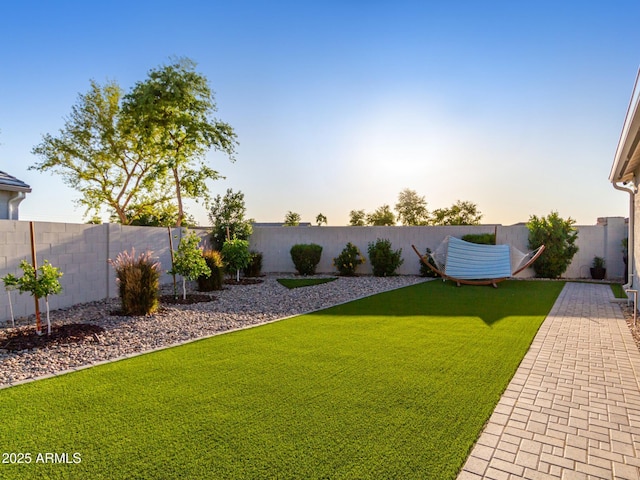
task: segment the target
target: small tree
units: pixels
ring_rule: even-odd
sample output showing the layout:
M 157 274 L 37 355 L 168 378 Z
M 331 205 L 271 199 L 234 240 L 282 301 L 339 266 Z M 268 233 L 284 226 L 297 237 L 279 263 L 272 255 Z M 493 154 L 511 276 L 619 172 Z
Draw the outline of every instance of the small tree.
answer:
M 316 216 L 316 223 L 319 227 L 320 226 L 323 224 L 327 225 L 328 223 L 327 217 L 324 214 L 320 213 Z
M 201 276 L 207 277 L 212 273 L 206 262 L 202 254 L 202 249 L 198 247 L 200 239 L 196 233 L 192 231 L 186 231 L 180 242 L 178 248 L 174 253 L 174 257 L 173 266 L 169 273 L 174 274 L 180 274 L 183 278 L 183 299 L 186 299 L 186 279 L 193 281 L 197 280 Z
M 17 289 L 19 285 L 18 279 L 12 274 L 8 274 L 2 278 L 8 297 L 8 303 L 9 303 L 12 326 L 15 327 L 15 322 L 13 310 L 12 305 L 11 291 Z
M 284 222 L 284 226 L 298 226 L 301 220 L 301 218 L 300 214 L 290 211 L 289 210 L 285 216 Z
M 222 256 L 230 271 L 236 270 L 236 282 L 240 282 L 240 270 L 241 270 L 248 266 L 251 260 L 251 254 L 249 250 L 249 242 L 246 240 L 236 238 L 225 241 L 222 250 Z
M 44 298 L 46 306 L 47 334 L 51 334 L 51 325 L 49 311 L 48 295 L 61 293 L 62 289 L 58 279 L 63 275 L 58 268 L 54 267 L 45 259 L 43 265 L 36 270 L 33 266 L 26 261 L 22 260 L 19 267 L 23 270 L 23 277 L 16 277 L 11 274 L 6 275 L 3 279 L 5 286 L 17 286 L 20 293 L 28 292 L 33 296 L 37 298 Z M 39 335 L 42 332 L 38 331 Z
M 246 218 L 246 208 L 243 192 L 235 192 L 228 188 L 224 197 L 217 195 L 214 199 L 209 212 L 209 219 L 213 227 L 211 236 L 214 248 L 217 250 L 221 250 L 224 243 L 228 238 L 236 238 L 247 240 L 250 236 L 252 232 L 252 224 L 255 220 Z
M 572 218 L 562 219 L 557 212 L 553 212 L 546 217 L 531 216 L 527 226 L 529 233 L 529 248 L 533 250 L 545 244 L 545 249 L 543 253 L 533 265 L 537 277 L 550 278 L 558 278 L 566 271 L 578 249 L 576 244 L 578 233 L 574 226 L 575 222 Z

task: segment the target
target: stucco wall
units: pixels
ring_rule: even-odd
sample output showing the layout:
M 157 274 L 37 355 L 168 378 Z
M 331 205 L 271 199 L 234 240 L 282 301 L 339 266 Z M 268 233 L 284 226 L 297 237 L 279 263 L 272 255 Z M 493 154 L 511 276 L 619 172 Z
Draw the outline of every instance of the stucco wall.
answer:
M 250 240 L 251 248 L 264 253 L 263 270 L 267 272 L 296 272 L 288 250 L 297 243 L 317 243 L 323 247 L 321 261 L 317 269 L 318 274 L 336 272 L 331 262 L 342 250 L 348 241 L 356 245 L 366 257 L 368 244 L 379 238 L 385 238 L 391 241 L 393 249 L 402 248 L 403 264 L 397 272 L 401 274 L 419 274 L 419 260 L 411 248 L 412 243 L 422 252 L 428 247 L 434 250 L 447 235 L 459 237 L 469 233 L 496 233 L 496 240 L 498 244 L 507 243 L 524 252 L 528 251 L 528 230 L 525 225 L 503 226 L 486 225 L 477 227 L 463 226 L 437 227 L 256 227 Z M 589 278 L 593 256 L 605 257 L 608 278 L 622 278 L 624 274 L 621 240 L 627 236 L 627 228 L 624 217 L 613 217 L 605 220 L 603 224 L 588 226 L 577 226 L 579 250 L 564 276 L 568 278 Z M 371 267 L 368 262 L 358 268 L 358 273 L 371 274 Z M 518 275 L 522 278 L 530 277 L 535 274 L 531 268 Z
M 130 251 L 133 246 L 138 254 L 150 249 L 159 260 L 163 273 L 171 266 L 168 228 L 122 226 L 117 224 L 92 225 L 34 222 L 34 228 L 38 265 L 47 259 L 64 273 L 61 281 L 63 292 L 50 298 L 50 308 L 61 308 L 79 303 L 117 296 L 115 273 L 106 260 L 115 258 L 122 251 Z M 399 270 L 399 274 L 418 274 L 420 264 L 410 245 L 415 244 L 422 252 L 428 247 L 434 250 L 447 235 L 461 236 L 467 233 L 497 233 L 497 243 L 508 243 L 523 251 L 527 251 L 527 230 L 524 225 L 506 226 L 487 225 L 475 227 L 256 227 L 250 241 L 251 248 L 263 252 L 263 272 L 296 272 L 289 253 L 291 246 L 298 243 L 316 243 L 324 247 L 318 272 L 329 273 L 335 272 L 332 262 L 348 242 L 354 243 L 366 257 L 368 243 L 380 238 L 390 239 L 394 249 L 402 248 L 404 263 Z M 587 278 L 594 255 L 606 257 L 608 278 L 622 278 L 624 271 L 621 248 L 621 239 L 627 236 L 626 226 L 623 218 L 608 218 L 606 225 L 579 226 L 579 251 L 565 276 L 569 278 Z M 0 220 L 0 277 L 8 273 L 21 274 L 19 263 L 23 258 L 31 263 L 30 222 L 7 220 Z M 15 317 L 21 317 L 34 313 L 33 297 L 12 292 Z M 10 317 L 7 295 L 0 287 L 0 322 Z M 368 261 L 358 269 L 361 274 L 372 273 Z M 175 250 L 179 241 L 180 229 L 172 229 Z M 171 281 L 171 276 L 164 273 L 161 281 L 166 284 Z M 206 236 L 206 229 L 197 229 L 200 235 Z M 533 271 L 525 271 L 520 276 L 531 276 Z M 636 238 L 640 238 L 640 232 L 636 232 Z

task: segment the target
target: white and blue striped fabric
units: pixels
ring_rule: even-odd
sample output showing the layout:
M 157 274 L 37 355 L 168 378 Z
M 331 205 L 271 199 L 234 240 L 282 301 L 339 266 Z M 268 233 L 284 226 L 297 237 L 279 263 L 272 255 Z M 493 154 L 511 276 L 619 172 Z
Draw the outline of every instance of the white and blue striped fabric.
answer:
M 510 254 L 510 245 L 485 245 L 470 243 L 454 237 L 449 237 L 444 274 L 448 276 L 454 278 L 473 280 L 488 279 L 495 279 L 509 277 L 512 275 Z

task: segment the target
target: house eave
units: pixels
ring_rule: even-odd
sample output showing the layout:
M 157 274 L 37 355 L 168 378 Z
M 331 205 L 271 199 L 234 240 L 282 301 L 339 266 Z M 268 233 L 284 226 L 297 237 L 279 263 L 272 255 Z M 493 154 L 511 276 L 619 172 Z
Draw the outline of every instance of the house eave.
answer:
M 634 173 L 640 166 L 640 87 L 639 83 L 640 77 L 640 69 L 637 75 L 632 94 L 615 155 L 609 179 L 613 183 L 626 183 L 634 180 Z
M 21 186 L 5 184 L 0 184 L 0 190 L 5 191 L 22 192 L 27 193 L 29 193 L 33 190 L 28 186 Z

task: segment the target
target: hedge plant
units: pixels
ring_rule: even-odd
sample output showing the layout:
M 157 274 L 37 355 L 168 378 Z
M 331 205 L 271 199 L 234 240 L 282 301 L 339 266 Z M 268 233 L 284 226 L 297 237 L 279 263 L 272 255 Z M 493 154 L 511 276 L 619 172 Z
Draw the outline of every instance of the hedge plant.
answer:
M 356 270 L 359 265 L 365 263 L 365 259 L 358 248 L 350 242 L 348 242 L 343 250 L 337 257 L 333 259 L 333 264 L 341 276 L 354 276 Z
M 579 234 L 574 226 L 575 222 L 572 218 L 564 219 L 559 216 L 558 212 L 552 212 L 546 217 L 531 216 L 527 224 L 529 232 L 529 248 L 533 250 L 544 244 L 545 249 L 541 256 L 532 264 L 537 277 L 546 278 L 558 278 L 566 271 L 578 249 L 576 242 Z
M 496 243 L 496 234 L 484 233 L 482 234 L 467 234 L 462 236 L 462 240 L 472 243 L 478 244 L 495 245 Z
M 290 254 L 295 267 L 298 273 L 302 275 L 314 275 L 317 267 L 320 261 L 323 247 L 316 244 L 296 244 L 290 248 Z
M 261 275 L 262 270 L 263 254 L 257 251 L 250 251 L 250 259 L 248 264 L 243 270 L 243 272 L 246 277 L 257 277 Z
M 404 261 L 402 258 L 402 249 L 393 251 L 391 242 L 387 239 L 378 239 L 374 242 L 370 242 L 368 245 L 368 253 L 374 276 L 391 276 L 396 274 L 396 270 L 402 265 Z

